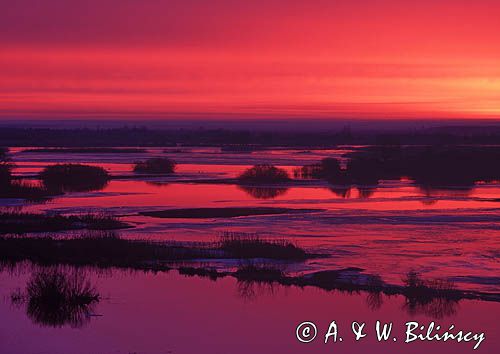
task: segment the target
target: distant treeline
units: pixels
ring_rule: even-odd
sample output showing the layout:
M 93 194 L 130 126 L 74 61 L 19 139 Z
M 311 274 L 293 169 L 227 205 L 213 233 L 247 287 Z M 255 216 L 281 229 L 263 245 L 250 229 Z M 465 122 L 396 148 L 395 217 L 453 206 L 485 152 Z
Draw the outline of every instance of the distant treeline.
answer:
M 240 145 L 300 147 L 331 147 L 344 144 L 358 144 L 383 145 L 398 144 L 407 145 L 430 144 L 500 144 L 500 126 L 483 127 L 477 128 L 465 127 L 447 127 L 409 130 L 405 132 L 389 133 L 381 133 L 376 131 L 366 132 L 357 132 L 348 128 L 335 131 L 326 131 L 310 132 L 233 130 L 225 129 L 166 129 L 162 130 L 143 128 L 74 129 L 24 128 L 5 127 L 0 129 L 0 146 L 31 146 L 46 147 L 50 146 L 69 147 L 81 147 L 88 146 L 99 147 L 122 146 L 174 146 L 178 145 L 193 146 L 211 146 Z

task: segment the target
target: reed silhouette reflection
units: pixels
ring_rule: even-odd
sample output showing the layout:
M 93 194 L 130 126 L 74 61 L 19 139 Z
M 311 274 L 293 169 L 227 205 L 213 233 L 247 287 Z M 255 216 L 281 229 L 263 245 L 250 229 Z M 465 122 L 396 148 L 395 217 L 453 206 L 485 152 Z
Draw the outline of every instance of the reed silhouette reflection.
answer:
M 462 296 L 459 292 L 455 292 L 453 284 L 443 280 L 424 280 L 415 272 L 409 272 L 404 280 L 404 286 L 400 288 L 387 286 L 378 275 L 362 275 L 366 283 L 358 283 L 362 278 L 352 278 L 336 275 L 335 271 L 320 272 L 297 281 L 287 276 L 283 267 L 278 267 L 274 265 L 251 263 L 240 266 L 235 274 L 237 281 L 237 294 L 246 301 L 252 301 L 261 296 L 279 296 L 280 289 L 284 289 L 288 286 L 300 286 L 313 285 L 333 293 L 337 292 L 351 294 L 366 293 L 366 305 L 371 311 L 380 310 L 388 296 L 398 295 L 403 297 L 404 303 L 401 309 L 410 315 L 424 315 L 432 318 L 439 319 L 455 315 L 459 308 L 459 302 Z
M 254 198 L 259 199 L 273 199 L 277 198 L 286 194 L 289 188 L 271 187 L 258 186 L 246 185 L 238 186 L 238 188 L 242 190 Z
M 60 267 L 51 267 L 36 271 L 31 277 L 27 284 L 25 292 L 17 292 L 12 294 L 11 298 L 13 303 L 18 305 L 23 304 L 26 306 L 26 312 L 28 317 L 36 324 L 43 326 L 59 328 L 65 326 L 69 326 L 73 328 L 79 328 L 87 325 L 90 321 L 96 305 L 100 301 L 100 296 L 96 289 L 84 272 L 76 269 L 67 269 Z
M 396 145 L 388 146 L 374 146 L 358 150 L 345 156 L 348 160 L 343 168 L 339 159 L 325 158 L 321 162 L 295 169 L 293 177 L 304 179 L 323 179 L 335 186 L 331 191 L 344 198 L 350 195 L 347 190 L 357 187 L 360 198 L 369 198 L 376 189 L 381 180 L 394 180 L 409 179 L 427 197 L 432 197 L 437 195 L 454 197 L 467 196 L 474 188 L 477 182 L 495 182 L 500 181 L 500 166 L 497 162 L 500 158 L 500 148 L 493 147 L 448 146 L 404 147 Z

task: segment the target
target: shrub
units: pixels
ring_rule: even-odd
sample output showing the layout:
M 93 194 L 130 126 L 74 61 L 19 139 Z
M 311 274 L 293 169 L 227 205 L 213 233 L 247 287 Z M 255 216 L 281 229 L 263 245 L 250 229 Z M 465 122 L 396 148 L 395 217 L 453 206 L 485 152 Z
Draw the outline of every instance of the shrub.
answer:
M 82 273 L 75 271 L 64 272 L 56 268 L 50 268 L 34 274 L 28 283 L 26 291 L 28 304 L 27 309 L 28 316 L 36 323 L 53 327 L 59 327 L 68 324 L 74 327 L 79 327 L 88 322 L 92 311 L 92 306 L 99 301 L 100 297 L 97 291 L 86 276 Z
M 3 161 L 5 162 L 0 162 L 0 198 L 18 198 L 33 201 L 40 201 L 48 198 L 56 193 L 48 191 L 45 187 L 41 186 L 37 183 L 30 182 L 17 179 L 13 179 L 12 172 L 13 164 Z
M 304 166 L 295 170 L 294 173 L 297 178 L 310 179 L 316 179 L 337 180 L 340 178 L 343 172 L 341 169 L 340 163 L 337 159 L 333 158 L 323 158 L 320 163 L 309 165 Z
M 140 161 L 135 163 L 134 170 L 135 173 L 146 173 L 167 174 L 174 173 L 176 167 L 176 163 L 172 160 L 168 158 L 152 158 L 145 161 Z
M 103 188 L 107 185 L 109 179 L 109 175 L 107 171 L 101 167 L 78 164 L 58 164 L 46 167 L 39 175 L 47 189 L 61 191 L 61 192 L 72 191 L 83 192 L 88 191 L 99 190 Z
M 288 173 L 284 169 L 278 168 L 272 165 L 266 164 L 260 164 L 248 169 L 241 174 L 238 178 L 241 182 L 256 183 L 276 183 L 285 182 L 290 180 Z

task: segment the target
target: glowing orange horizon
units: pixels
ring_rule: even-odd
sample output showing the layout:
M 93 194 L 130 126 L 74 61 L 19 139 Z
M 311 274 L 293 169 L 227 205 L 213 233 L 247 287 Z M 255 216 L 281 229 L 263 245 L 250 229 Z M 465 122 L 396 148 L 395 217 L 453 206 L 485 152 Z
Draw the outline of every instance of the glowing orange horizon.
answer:
M 489 0 L 470 1 L 444 0 L 412 2 L 390 0 L 290 1 L 270 0 L 247 3 L 224 0 L 213 4 L 196 0 L 141 3 L 91 0 L 83 4 L 70 4 L 57 0 L 49 0 L 41 6 L 30 0 L 22 0 L 8 5 L 0 18 L 0 117 L 58 117 L 71 116 L 94 117 L 207 117 L 420 118 L 500 118 L 500 3 Z

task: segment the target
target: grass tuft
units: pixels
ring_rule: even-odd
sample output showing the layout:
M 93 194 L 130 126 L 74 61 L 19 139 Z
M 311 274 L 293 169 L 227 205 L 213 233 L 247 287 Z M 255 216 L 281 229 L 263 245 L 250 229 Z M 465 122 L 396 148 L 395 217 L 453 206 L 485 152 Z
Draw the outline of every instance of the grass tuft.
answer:
M 101 167 L 78 164 L 56 164 L 45 168 L 40 174 L 40 178 L 47 189 L 62 192 L 83 192 L 99 190 L 106 187 L 110 177 L 107 171 Z
M 26 289 L 27 307 L 27 315 L 36 323 L 52 327 L 61 327 L 68 324 L 74 327 L 80 327 L 88 321 L 92 311 L 92 305 L 96 304 L 100 299 L 100 295 L 87 277 L 81 272 L 75 271 L 62 271 L 57 268 L 49 268 L 35 273 L 29 281 Z

